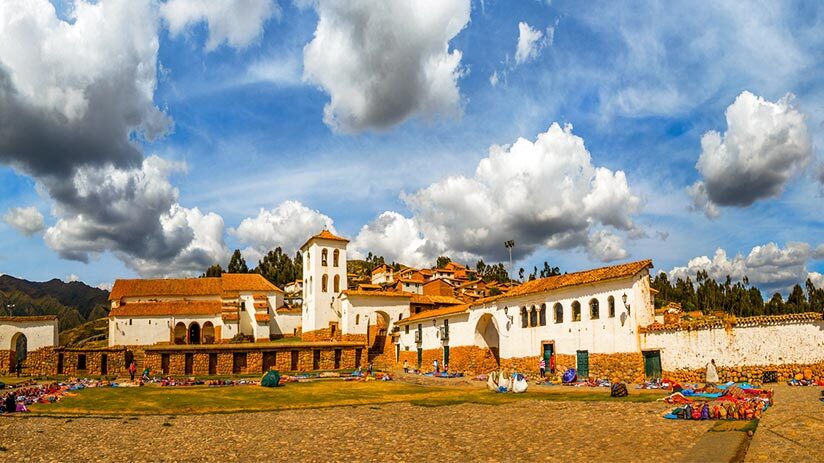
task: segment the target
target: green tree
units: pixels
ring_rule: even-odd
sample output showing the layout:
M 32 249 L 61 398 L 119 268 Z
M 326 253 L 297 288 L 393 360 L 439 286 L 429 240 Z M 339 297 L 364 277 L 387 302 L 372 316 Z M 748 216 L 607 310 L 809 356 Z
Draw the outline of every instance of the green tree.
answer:
M 200 276 L 202 277 L 220 277 L 221 275 L 224 271 L 220 265 L 218 264 L 214 264 L 208 268 L 205 273 Z
M 284 253 L 279 246 L 273 250 L 271 250 L 258 262 L 258 266 L 252 271 L 258 273 L 277 286 L 282 287 L 298 278 L 302 274 L 301 259 L 299 253 L 296 257 L 297 263 Z
M 782 297 L 780 293 L 776 292 L 768 302 L 765 307 L 766 315 L 774 315 L 784 313 L 784 302 Z
M 824 288 L 816 288 L 809 277 L 806 281 L 806 285 L 809 309 L 807 310 L 818 312 L 824 312 Z
M 540 272 L 540 278 L 545 278 L 547 277 L 561 275 L 560 268 L 558 267 L 551 267 L 545 260 L 543 268 Z
M 486 265 L 483 260 L 484 259 L 480 259 L 476 264 L 476 270 L 479 277 L 482 277 L 485 273 Z
M 229 264 L 227 268 L 227 273 L 250 273 L 246 263 L 239 250 L 240 249 L 236 249 L 232 255 Z
M 451 260 L 450 258 L 446 256 L 439 256 L 436 261 L 435 267 L 438 268 L 443 268 L 452 261 Z
M 808 303 L 805 295 L 803 290 L 799 284 L 795 284 L 786 302 L 785 307 L 788 312 L 793 313 L 805 312 L 808 308 Z

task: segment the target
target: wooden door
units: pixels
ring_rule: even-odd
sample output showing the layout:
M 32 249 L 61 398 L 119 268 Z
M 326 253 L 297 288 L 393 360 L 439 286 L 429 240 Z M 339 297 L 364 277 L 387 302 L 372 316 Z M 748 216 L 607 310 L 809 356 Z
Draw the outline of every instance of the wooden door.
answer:
M 580 381 L 586 379 L 589 375 L 589 360 L 588 351 L 576 351 L 577 369 L 577 375 Z

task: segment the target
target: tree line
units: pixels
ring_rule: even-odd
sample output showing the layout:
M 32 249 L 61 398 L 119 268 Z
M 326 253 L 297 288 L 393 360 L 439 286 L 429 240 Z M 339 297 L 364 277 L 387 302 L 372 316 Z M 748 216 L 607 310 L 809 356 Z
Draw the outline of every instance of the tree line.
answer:
M 671 302 L 680 303 L 684 311 L 700 311 L 704 313 L 720 311 L 740 317 L 766 315 L 773 315 L 813 311 L 818 312 L 824 310 L 824 289 L 816 288 L 809 278 L 805 281 L 805 289 L 799 283 L 794 286 L 785 300 L 780 292 L 775 292 L 769 300 L 765 301 L 761 292 L 757 287 L 751 285 L 746 275 L 741 281 L 733 282 L 729 275 L 722 284 L 711 278 L 706 271 L 699 271 L 694 282 L 689 276 L 685 279 L 679 278 L 674 282 L 670 282 L 666 273 L 659 273 L 651 282 L 651 286 L 659 292 L 655 298 L 656 309 Z

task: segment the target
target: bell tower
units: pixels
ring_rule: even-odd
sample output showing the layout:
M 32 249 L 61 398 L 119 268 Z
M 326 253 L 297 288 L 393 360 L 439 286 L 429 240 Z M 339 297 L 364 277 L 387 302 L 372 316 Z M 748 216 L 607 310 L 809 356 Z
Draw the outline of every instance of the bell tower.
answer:
M 303 259 L 303 294 L 302 317 L 302 330 L 304 334 L 320 330 L 329 330 L 332 323 L 340 324 L 340 318 L 333 308 L 333 303 L 339 296 L 341 292 L 347 289 L 347 260 L 346 253 L 349 240 L 335 235 L 326 229 L 310 238 L 300 249 Z M 319 337 L 328 337 L 328 333 L 320 332 L 314 338 L 311 334 L 307 336 L 310 340 Z

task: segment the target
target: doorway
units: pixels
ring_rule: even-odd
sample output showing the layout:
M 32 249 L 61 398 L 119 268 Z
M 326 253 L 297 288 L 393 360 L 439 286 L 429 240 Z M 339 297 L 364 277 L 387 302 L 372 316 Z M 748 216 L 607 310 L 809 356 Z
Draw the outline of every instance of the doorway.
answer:
M 554 341 L 550 341 L 548 342 L 544 342 L 542 346 L 543 358 L 545 365 L 545 369 L 547 373 L 554 373 L 554 358 L 555 352 L 554 345 Z
M 108 373 L 108 358 L 107 354 L 101 354 L 101 375 L 107 375 Z
M 216 353 L 209 353 L 208 374 L 211 375 L 217 375 L 218 354 Z
M 577 375 L 580 380 L 589 376 L 589 356 L 588 351 L 582 351 L 580 350 L 576 352 L 576 365 Z
M 446 346 L 443 346 L 443 363 L 445 369 L 448 366 L 450 357 L 450 350 L 448 345 L 444 345 Z
M 341 365 L 342 353 L 342 349 L 335 349 L 334 352 L 334 369 L 336 370 L 340 369 Z
M 266 372 L 276 367 L 276 351 L 270 351 L 268 352 L 263 352 L 262 367 L 263 372 Z
M 643 351 L 645 370 L 645 375 L 647 379 L 662 378 L 662 368 L 661 363 L 660 350 L 655 350 L 653 351 Z
M 419 347 L 417 350 L 417 369 L 420 370 L 422 366 L 422 348 Z
M 161 355 L 161 371 L 163 375 L 169 375 L 170 354 L 166 353 L 162 354 Z
M 194 354 L 192 353 L 185 353 L 184 356 L 184 374 L 187 375 L 191 375 L 193 372 L 193 360 Z
M 242 353 L 234 352 L 233 355 L 233 365 L 232 370 L 233 374 L 240 374 L 246 372 L 247 364 L 247 353 Z
M 290 371 L 296 371 L 298 370 L 299 358 L 299 351 L 295 350 L 291 350 L 291 354 Z

